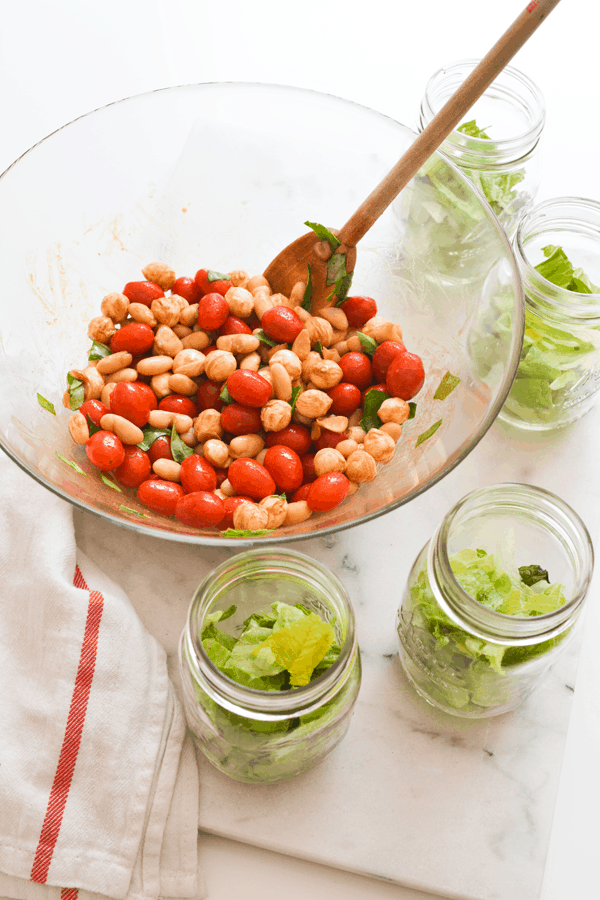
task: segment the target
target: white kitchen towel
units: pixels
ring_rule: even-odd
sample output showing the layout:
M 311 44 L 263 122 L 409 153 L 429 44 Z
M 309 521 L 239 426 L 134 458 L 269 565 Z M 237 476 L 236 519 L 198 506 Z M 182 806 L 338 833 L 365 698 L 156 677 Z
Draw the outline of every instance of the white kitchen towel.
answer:
M 180 705 L 168 678 L 165 652 L 142 625 L 124 592 L 76 550 L 71 506 L 34 482 L 0 451 L 0 896 L 30 900 L 98 900 L 103 896 L 124 900 L 156 900 L 160 897 L 194 898 L 200 896 L 197 847 L 198 773 Z

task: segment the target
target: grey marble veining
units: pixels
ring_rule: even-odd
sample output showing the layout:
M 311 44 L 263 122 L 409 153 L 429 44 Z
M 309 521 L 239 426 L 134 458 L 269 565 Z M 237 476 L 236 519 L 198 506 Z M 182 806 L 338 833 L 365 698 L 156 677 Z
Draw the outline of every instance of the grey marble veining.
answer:
M 475 900 L 535 900 L 539 895 L 575 682 L 579 640 L 575 640 L 538 693 L 514 713 L 478 722 L 443 715 L 417 696 L 404 677 L 397 660 L 394 618 L 410 565 L 447 510 L 470 490 L 496 481 L 530 482 L 559 494 L 577 510 L 595 538 L 600 526 L 600 477 L 596 476 L 600 410 L 595 410 L 570 428 L 554 435 L 529 438 L 497 422 L 471 455 L 439 484 L 407 505 L 370 523 L 333 536 L 293 544 L 330 567 L 344 583 L 355 607 L 364 678 L 349 733 L 332 755 L 311 772 L 291 782 L 267 787 L 236 784 L 201 760 L 201 829 L 221 835 L 447 896 Z M 107 524 L 90 515 L 75 512 L 77 540 L 82 549 L 124 588 L 146 625 L 166 648 L 174 681 L 178 684 L 177 645 L 191 597 L 200 579 L 232 551 L 196 548 L 137 535 Z

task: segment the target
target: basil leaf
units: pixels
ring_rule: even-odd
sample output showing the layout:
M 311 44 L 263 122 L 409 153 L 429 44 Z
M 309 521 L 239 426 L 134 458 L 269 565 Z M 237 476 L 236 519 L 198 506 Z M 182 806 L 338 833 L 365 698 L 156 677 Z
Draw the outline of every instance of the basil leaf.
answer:
M 266 535 L 272 533 L 274 529 L 265 529 L 253 531 L 251 530 L 242 530 L 230 528 L 221 532 L 221 536 L 227 538 L 244 538 L 261 537 Z
M 56 456 L 67 465 L 73 469 L 76 473 L 87 477 L 87 473 L 86 473 L 74 462 L 67 459 L 57 452 L 56 451 Z
M 366 335 L 360 332 L 357 332 L 357 337 L 358 335 L 364 353 L 371 357 L 372 357 L 374 353 L 378 346 L 377 342 L 373 339 Z
M 327 285 L 337 284 L 338 281 L 347 275 L 345 264 L 346 262 L 346 253 L 333 253 L 328 262 L 327 271 Z
M 103 483 L 110 487 L 117 492 L 122 493 L 121 488 L 113 481 L 105 475 L 101 473 L 101 479 Z
M 225 280 L 223 281 L 229 281 L 229 277 L 228 274 L 221 273 L 217 271 L 212 270 L 208 270 L 207 274 L 207 278 L 209 282 Z
M 548 572 L 538 565 L 522 566 L 518 570 L 522 581 L 530 587 L 540 581 L 545 580 L 550 584 Z
M 457 387 L 461 380 L 460 378 L 452 374 L 448 371 L 443 377 L 434 395 L 433 399 L 440 400 L 446 399 L 451 392 Z
M 134 509 L 128 507 L 124 505 L 120 505 L 119 510 L 130 513 L 138 517 L 151 518 L 147 515 L 139 512 Z
M 52 414 L 56 416 L 55 409 L 53 403 L 45 398 L 39 393 L 37 393 L 37 399 L 40 406 L 41 406 Z
M 418 436 L 415 446 L 418 446 L 429 439 L 438 429 L 441 425 L 443 420 L 440 419 L 424 432 Z
M 219 396 L 219 398 L 224 404 L 228 405 L 234 402 L 234 400 L 231 396 L 227 388 L 226 384 L 225 384 Z
M 407 420 L 407 421 L 415 418 L 416 410 L 418 405 L 414 402 L 409 402 L 409 414 Z
M 331 231 L 324 226 L 317 223 L 312 223 L 308 221 L 304 222 L 307 227 L 311 228 L 320 240 L 324 240 L 328 242 L 333 252 L 340 246 L 341 242 Z
M 88 354 L 88 360 L 90 361 L 99 360 L 112 354 L 111 348 L 102 343 L 94 340 Z
M 193 449 L 184 443 L 177 432 L 174 423 L 171 430 L 170 448 L 174 461 L 181 464 L 185 459 L 193 454 Z
M 337 299 L 335 306 L 339 306 L 345 301 L 352 282 L 353 273 L 348 273 L 337 281 L 334 290 L 330 296 L 337 295 Z
M 147 451 L 157 438 L 162 435 L 170 436 L 170 432 L 168 429 L 160 428 L 156 428 L 148 425 L 143 431 L 144 439 L 136 445 L 141 449 Z
M 302 386 L 298 385 L 292 388 L 292 398 L 288 401 L 291 407 L 292 415 L 293 415 L 295 408 L 296 402 L 302 390 Z
M 70 409 L 74 411 L 78 410 L 84 401 L 85 387 L 83 382 L 70 374 L 67 374 L 68 389 L 70 401 Z
M 88 426 L 90 436 L 102 429 L 93 422 L 89 414 L 86 414 L 86 418 Z
M 313 293 L 311 267 L 307 263 L 308 275 L 307 283 L 305 289 L 301 306 L 305 311 L 309 312 L 311 311 L 312 291 Z
M 258 337 L 261 342 L 271 347 L 276 346 L 277 342 L 271 339 L 266 336 L 263 330 L 259 330 L 261 331 L 256 332 L 255 336 Z
M 366 392 L 363 409 L 363 416 L 360 423 L 360 427 L 367 433 L 372 428 L 380 429 L 383 424 L 377 413 L 380 407 L 385 400 L 391 398 L 391 395 L 383 391 L 371 389 Z

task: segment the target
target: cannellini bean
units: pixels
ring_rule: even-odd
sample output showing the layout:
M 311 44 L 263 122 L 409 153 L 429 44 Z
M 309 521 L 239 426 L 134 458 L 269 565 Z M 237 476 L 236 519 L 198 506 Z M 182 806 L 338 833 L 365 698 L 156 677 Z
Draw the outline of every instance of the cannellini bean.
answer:
M 166 459 L 162 458 L 155 461 L 152 467 L 154 472 L 166 480 L 176 482 L 180 482 L 181 470 L 181 465 L 173 460 Z
M 349 326 L 346 315 L 342 309 L 334 307 L 329 307 L 320 311 L 320 315 L 330 323 L 335 330 L 346 332 Z
M 306 283 L 301 281 L 295 284 L 290 294 L 290 304 L 292 308 L 296 307 L 301 304 L 303 300 L 306 287 Z
M 223 493 L 226 497 L 235 496 L 235 491 L 229 480 L 225 479 L 221 484 L 220 488 Z
M 177 432 L 181 434 L 189 430 L 193 424 L 192 418 L 183 414 L 157 409 L 150 412 L 148 419 L 148 423 L 155 428 L 169 428 L 174 424 Z
M 402 433 L 402 426 L 394 422 L 388 422 L 383 424 L 380 430 L 385 433 L 392 437 L 392 438 L 396 443 L 398 441 Z
M 173 367 L 173 373 L 186 375 L 190 378 L 197 377 L 203 373 L 206 358 L 204 354 L 197 350 L 191 349 L 184 349 L 177 354 L 172 363 Z
M 175 335 L 181 340 L 186 337 L 193 333 L 191 328 L 181 324 L 177 324 L 172 328 Z
M 141 359 L 137 364 L 137 369 L 138 373 L 147 376 L 159 375 L 171 370 L 174 361 L 171 356 L 154 356 Z
M 239 369 L 249 369 L 247 370 L 258 372 L 261 364 L 261 360 L 260 355 L 256 352 L 254 352 L 249 354 L 242 359 L 239 364 Z
M 123 368 L 114 372 L 106 379 L 107 383 L 133 382 L 137 380 L 138 376 L 136 369 L 130 368 Z
M 128 313 L 134 321 L 148 325 L 152 328 L 156 328 L 157 321 L 150 309 L 145 304 L 137 303 L 131 303 L 128 309 Z
M 123 444 L 130 445 L 137 444 L 142 441 L 144 436 L 142 429 L 123 417 L 110 413 L 101 417 L 100 424 L 102 429 L 112 432 L 121 440 Z
M 116 383 L 112 382 L 114 383 L 106 384 L 102 389 L 100 398 L 102 403 L 110 409 L 110 396 L 112 392 L 116 386 Z
M 129 366 L 133 358 L 131 354 L 125 351 L 120 351 L 98 360 L 96 368 L 103 375 L 109 375 L 114 373 Z
M 195 395 L 199 387 L 193 379 L 183 374 L 173 374 L 169 375 L 168 382 L 169 387 L 174 393 L 181 394 L 185 396 L 191 396 Z
M 180 433 L 180 437 L 184 443 L 194 449 L 198 443 L 193 426 L 188 431 Z
M 262 451 L 265 446 L 264 440 L 257 434 L 248 434 L 235 437 L 230 441 L 228 451 L 234 459 L 241 458 L 254 458 Z
M 170 290 L 176 280 L 176 275 L 174 270 L 166 264 L 158 262 L 154 262 L 145 266 L 142 270 L 145 279 L 159 285 L 164 290 Z
M 347 459 L 353 452 L 359 448 L 358 444 L 355 440 L 347 439 L 338 443 L 335 448 L 339 452 Z
M 288 350 L 283 344 L 283 347 L 274 347 L 273 349 L 275 352 L 270 355 L 269 360 L 270 365 L 277 363 L 283 366 L 292 380 L 300 377 L 302 370 L 302 362 L 293 350 Z
M 206 333 L 200 330 L 199 330 L 181 339 L 182 349 L 192 349 L 201 351 L 208 347 L 210 343 L 210 339 Z
M 290 376 L 281 363 L 273 363 L 271 360 L 270 369 L 274 392 L 277 399 L 289 401 L 292 396 L 292 382 Z
M 232 353 L 242 353 L 247 354 L 257 350 L 260 345 L 260 339 L 253 334 L 233 334 L 231 335 L 224 335 L 217 338 L 216 345 L 218 349 L 228 351 Z
M 88 424 L 86 418 L 81 412 L 77 411 L 69 418 L 68 425 L 69 431 L 73 440 L 80 445 L 85 445 L 90 437 Z
M 169 326 L 165 325 L 160 325 L 155 333 L 154 349 L 157 355 L 167 355 L 174 358 L 184 347 L 181 341 Z
M 151 377 L 151 387 L 158 399 L 162 399 L 172 393 L 172 392 L 169 386 L 169 380 L 170 372 L 165 372 Z
M 311 350 L 311 345 L 309 333 L 305 328 L 297 336 L 292 345 L 292 350 L 301 362 L 307 358 Z
M 293 525 L 301 523 L 310 517 L 313 514 L 305 500 L 301 500 L 287 504 L 285 523 L 287 525 Z
M 229 455 L 229 448 L 226 443 L 218 439 L 213 438 L 206 441 L 204 445 L 204 457 L 212 464 L 219 467 L 223 467 Z
M 262 275 L 256 275 L 249 278 L 245 286 L 248 291 L 253 292 L 259 288 L 266 288 L 270 294 L 271 289 L 268 280 Z

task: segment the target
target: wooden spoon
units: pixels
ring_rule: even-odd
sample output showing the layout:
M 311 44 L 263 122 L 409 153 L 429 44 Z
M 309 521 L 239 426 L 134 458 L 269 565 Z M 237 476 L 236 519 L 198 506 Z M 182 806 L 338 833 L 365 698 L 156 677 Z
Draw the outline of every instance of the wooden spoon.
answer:
M 532 0 L 524 10 L 412 144 L 408 150 L 350 218 L 340 231 L 333 231 L 341 243 L 334 252 L 346 254 L 345 267 L 347 274 L 353 271 L 356 259 L 356 245 L 402 189 L 440 145 L 557 4 L 560 0 Z M 264 273 L 274 293 L 281 293 L 289 297 L 293 287 L 299 282 L 307 283 L 308 265 L 310 265 L 312 288 L 312 314 L 338 301 L 336 295 L 330 300 L 333 288 L 327 281 L 328 261 L 333 251 L 326 240 L 320 241 L 312 230 L 287 246 L 270 264 Z

